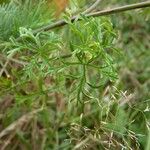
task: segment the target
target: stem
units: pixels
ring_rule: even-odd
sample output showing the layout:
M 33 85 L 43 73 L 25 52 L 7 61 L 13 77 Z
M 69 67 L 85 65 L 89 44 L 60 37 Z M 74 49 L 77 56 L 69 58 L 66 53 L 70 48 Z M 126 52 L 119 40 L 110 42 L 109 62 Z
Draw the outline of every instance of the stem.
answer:
M 147 2 L 143 2 L 134 4 L 127 5 L 125 6 L 119 6 L 121 7 L 114 8 L 107 10 L 99 11 L 85 15 L 88 17 L 95 17 L 109 15 L 118 13 L 131 10 L 136 9 L 150 7 L 150 1 L 145 1 Z M 51 30 L 52 29 L 63 26 L 67 24 L 64 20 L 60 20 L 52 24 L 47 25 L 35 30 L 34 33 L 35 34 L 39 33 L 38 32 Z M 73 16 L 71 19 L 72 23 L 75 19 L 77 19 L 78 16 Z
M 82 104 L 83 104 L 80 97 L 83 90 L 83 87 L 86 81 L 86 67 L 84 63 L 82 66 L 83 71 L 82 72 L 82 77 L 81 78 L 79 87 L 77 97 L 77 104 L 78 106 L 78 101 Z
M 146 150 L 149 150 L 150 148 L 150 129 L 148 127 L 148 131 L 147 142 Z
M 86 14 L 91 12 L 98 6 L 101 1 L 102 0 L 97 0 L 92 6 L 85 10 L 82 14 Z

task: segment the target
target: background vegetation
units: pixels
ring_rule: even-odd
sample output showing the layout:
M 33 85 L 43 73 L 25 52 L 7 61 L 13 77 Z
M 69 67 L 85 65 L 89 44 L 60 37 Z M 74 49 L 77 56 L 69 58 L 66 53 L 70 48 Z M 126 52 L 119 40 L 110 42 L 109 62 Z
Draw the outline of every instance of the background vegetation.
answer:
M 150 21 L 149 19 L 150 9 L 134 10 L 104 17 L 88 18 L 84 15 L 78 15 L 80 21 L 70 22 L 71 14 L 77 14 L 84 11 L 95 2 L 90 0 L 52 1 L 32 0 L 20 1 L 22 0 L 7 1 L 1 0 L 0 11 L 0 149 L 17 150 L 17 149 L 28 150 L 41 150 L 62 149 L 66 150 L 73 149 L 100 150 L 106 149 L 110 150 L 117 149 L 150 150 L 150 94 L 150 67 L 149 63 L 150 59 Z M 110 1 L 101 1 L 94 11 L 106 9 L 136 2 L 140 2 L 140 0 L 112 0 Z M 65 19 L 68 25 L 51 30 L 48 32 L 40 32 L 35 35 L 35 31 L 44 25 L 51 24 L 61 18 Z M 65 13 L 63 13 L 66 7 Z

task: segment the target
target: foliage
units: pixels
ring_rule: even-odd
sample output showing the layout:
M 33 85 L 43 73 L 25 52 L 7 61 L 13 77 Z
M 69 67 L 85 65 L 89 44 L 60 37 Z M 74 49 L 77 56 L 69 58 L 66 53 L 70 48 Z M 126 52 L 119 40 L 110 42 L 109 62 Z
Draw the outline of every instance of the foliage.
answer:
M 31 29 L 33 29 L 43 25 L 44 24 L 49 22 L 52 15 L 52 14 L 49 10 L 48 12 L 48 7 L 47 7 L 45 2 L 41 0 L 40 1 L 28 0 L 24 1 L 26 2 L 16 1 L 12 1 L 8 4 L 2 4 L 0 7 L 0 40 L 8 40 L 10 36 L 14 36 L 15 37 L 19 36 L 19 27 L 33 28 Z
M 130 12 L 109 18 L 107 17 L 88 18 L 83 15 L 79 15 L 76 21 L 71 22 L 68 12 L 63 16 L 68 25 L 60 29 L 52 30 L 48 32 L 40 32 L 35 34 L 34 29 L 46 23 L 50 20 L 54 20 L 49 14 L 47 7 L 47 3 L 43 1 L 36 3 L 28 1 L 23 6 L 14 2 L 0 6 L 0 40 L 1 55 L 0 66 L 4 70 L 2 74 L 0 69 L 0 140 L 0 145 L 2 149 L 39 149 L 43 150 L 54 149 L 114 149 L 149 149 L 149 138 L 150 134 L 149 125 L 149 121 L 150 117 L 149 112 L 149 68 L 148 64 L 149 60 L 149 31 L 148 16 L 149 10 L 134 13 Z M 76 6 L 85 5 L 84 1 L 75 1 L 75 6 L 71 2 L 71 8 Z M 106 6 L 105 1 L 102 6 Z M 42 11 L 44 13 L 41 17 Z

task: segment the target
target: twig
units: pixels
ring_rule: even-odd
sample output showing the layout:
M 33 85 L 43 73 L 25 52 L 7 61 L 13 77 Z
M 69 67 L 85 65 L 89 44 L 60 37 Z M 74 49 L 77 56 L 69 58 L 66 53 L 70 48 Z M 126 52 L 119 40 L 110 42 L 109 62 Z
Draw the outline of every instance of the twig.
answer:
M 3 72 L 5 72 L 7 66 L 9 62 L 9 60 L 7 60 L 4 65 L 3 65 L 1 70 L 0 71 L 0 78 L 2 76 Z
M 124 97 L 120 100 L 118 101 L 120 101 L 119 106 L 121 107 L 125 105 L 126 104 L 127 104 L 135 98 L 136 94 L 137 93 L 134 93 L 127 96 L 125 94 Z
M 3 73 L 4 71 L 8 79 L 10 76 L 7 70 L 5 69 L 3 63 L 1 61 L 0 64 L 2 67 L 3 68 L 4 68 L 3 71 Z
M 87 14 L 91 12 L 98 6 L 101 1 L 102 0 L 97 0 L 95 3 L 85 10 L 82 14 Z
M 8 59 L 7 59 L 0 72 L 0 77 L 1 77 L 7 66 L 10 60 Z M 13 52 L 15 53 L 10 54 L 9 58 L 11 58 L 17 53 Z
M 92 13 L 86 16 L 88 17 L 92 17 L 90 16 L 95 17 L 102 16 L 114 14 L 119 13 L 126 11 L 137 9 L 143 8 L 150 7 L 150 1 L 145 1 L 147 2 L 144 2 L 132 4 L 127 5 L 118 7 L 117 8 L 113 8 L 108 10 L 99 11 Z
M 19 60 L 9 57 L 8 57 L 4 55 L 0 54 L 0 58 L 1 57 L 7 60 L 7 59 L 16 63 L 24 66 L 29 64 L 27 63 L 29 62 L 26 62 Z
M 137 3 L 124 6 L 119 6 L 121 7 L 114 8 L 107 10 L 99 11 L 85 15 L 88 17 L 95 17 L 109 15 L 122 12 L 131 10 L 136 9 L 150 7 L 150 1 L 146 1 L 146 2 Z M 51 30 L 52 29 L 63 26 L 67 24 L 64 20 L 60 20 L 52 24 L 47 25 L 38 29 L 34 30 L 34 34 L 37 34 L 38 32 Z M 73 16 L 71 19 L 72 23 L 75 19 L 77 19 L 78 16 Z
M 10 138 L 6 139 L 7 140 L 3 142 L 2 147 L 0 147 L 1 150 L 5 150 L 10 143 L 12 139 L 13 139 L 16 134 L 14 131 L 9 137 Z
M 13 147 L 12 145 L 11 150 L 16 150 L 18 145 L 19 145 L 19 140 L 15 139 L 15 141 L 13 141 Z M 21 129 L 22 131 L 23 132 L 28 129 L 29 125 L 30 122 L 28 122 L 24 124 Z M 16 135 L 16 132 L 15 133 Z

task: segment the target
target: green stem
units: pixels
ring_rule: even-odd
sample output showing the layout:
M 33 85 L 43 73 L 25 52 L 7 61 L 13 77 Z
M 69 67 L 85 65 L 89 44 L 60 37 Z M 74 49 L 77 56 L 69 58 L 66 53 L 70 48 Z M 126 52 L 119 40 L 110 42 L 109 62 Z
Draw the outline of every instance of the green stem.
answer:
M 150 129 L 148 129 L 148 130 L 147 143 L 146 150 L 150 150 Z
M 82 76 L 79 87 L 77 97 L 77 104 L 78 106 L 78 101 L 81 102 L 81 98 L 80 98 L 83 88 L 84 85 L 86 81 L 86 66 L 84 63 L 82 67 L 83 68 L 83 72 Z M 83 103 L 82 102 L 82 104 L 83 104 Z

